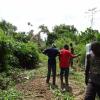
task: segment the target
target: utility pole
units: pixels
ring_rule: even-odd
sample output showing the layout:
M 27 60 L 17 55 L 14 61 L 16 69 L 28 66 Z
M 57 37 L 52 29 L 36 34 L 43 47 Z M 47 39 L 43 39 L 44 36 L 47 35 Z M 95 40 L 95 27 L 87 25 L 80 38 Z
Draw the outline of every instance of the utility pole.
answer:
M 100 11 L 100 10 L 96 10 L 98 8 L 94 7 L 96 8 L 88 9 L 89 10 L 85 13 L 90 13 L 91 15 L 91 17 L 90 24 L 91 22 L 90 26 L 92 29 L 94 22 L 94 14 L 95 14 L 99 11 Z

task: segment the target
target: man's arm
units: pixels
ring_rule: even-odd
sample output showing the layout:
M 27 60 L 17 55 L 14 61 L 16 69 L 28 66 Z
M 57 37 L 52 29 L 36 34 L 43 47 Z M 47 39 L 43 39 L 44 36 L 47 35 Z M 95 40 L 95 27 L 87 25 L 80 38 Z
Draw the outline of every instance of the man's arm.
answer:
M 71 53 L 71 58 L 75 58 L 81 55 L 81 54 L 76 55 Z
M 57 48 L 57 56 L 61 55 L 60 54 L 60 52 Z
M 43 54 L 47 55 L 48 49 L 45 49 L 43 52 Z

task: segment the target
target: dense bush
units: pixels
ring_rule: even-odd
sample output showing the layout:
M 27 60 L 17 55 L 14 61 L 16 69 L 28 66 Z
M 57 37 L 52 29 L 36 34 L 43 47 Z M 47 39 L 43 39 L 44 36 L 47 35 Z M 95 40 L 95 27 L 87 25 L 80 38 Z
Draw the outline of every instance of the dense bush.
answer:
M 28 42 L 30 43 L 26 43 L 16 42 L 13 49 L 14 49 L 14 55 L 18 58 L 20 65 L 20 66 L 28 68 L 34 68 L 36 65 L 36 63 L 37 65 L 39 60 L 38 51 L 35 47 L 35 45 L 33 45 L 33 43 Z
M 7 57 L 10 53 L 10 49 L 9 44 L 6 37 L 2 37 L 1 39 L 0 37 L 0 71 L 6 71 L 7 70 L 7 66 L 8 62 Z
M 0 31 L 0 71 L 5 71 L 9 69 L 9 67 L 20 67 L 18 66 L 22 67 L 31 68 L 35 68 L 36 64 L 38 64 L 39 59 L 37 47 L 34 43 L 28 42 L 29 43 L 19 42 L 15 41 L 14 38 L 13 38 L 9 36 L 4 35 L 3 32 Z

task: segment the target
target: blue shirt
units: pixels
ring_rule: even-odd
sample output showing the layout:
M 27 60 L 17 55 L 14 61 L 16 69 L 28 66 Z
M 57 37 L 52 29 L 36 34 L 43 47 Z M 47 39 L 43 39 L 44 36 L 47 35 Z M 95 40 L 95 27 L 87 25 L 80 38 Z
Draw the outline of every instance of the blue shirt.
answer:
M 58 54 L 59 54 L 59 50 L 56 48 L 51 47 L 53 48 L 49 48 L 45 50 L 44 51 L 43 53 L 48 56 L 48 64 L 56 64 L 56 59 L 55 59 Z

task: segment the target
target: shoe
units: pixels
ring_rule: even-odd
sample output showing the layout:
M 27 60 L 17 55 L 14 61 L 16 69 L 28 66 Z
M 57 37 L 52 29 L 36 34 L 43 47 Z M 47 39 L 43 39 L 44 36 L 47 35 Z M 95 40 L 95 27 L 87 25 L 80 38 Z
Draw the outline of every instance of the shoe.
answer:
M 52 89 L 58 88 L 59 87 L 55 84 L 53 84 L 51 85 Z
M 64 84 L 61 84 L 61 90 L 65 89 L 64 88 Z
M 69 85 L 66 85 L 65 87 L 66 91 L 69 91 Z
M 49 81 L 46 80 L 46 83 L 49 84 Z

